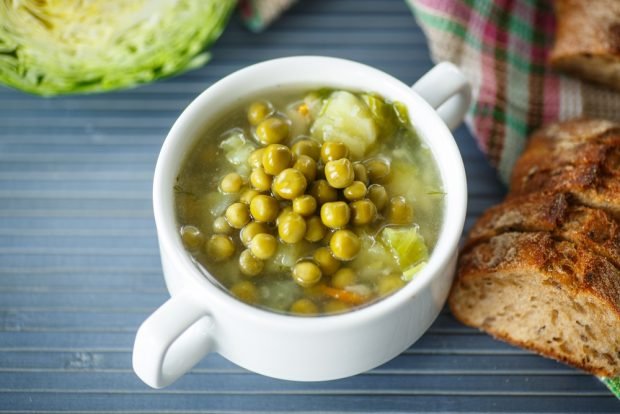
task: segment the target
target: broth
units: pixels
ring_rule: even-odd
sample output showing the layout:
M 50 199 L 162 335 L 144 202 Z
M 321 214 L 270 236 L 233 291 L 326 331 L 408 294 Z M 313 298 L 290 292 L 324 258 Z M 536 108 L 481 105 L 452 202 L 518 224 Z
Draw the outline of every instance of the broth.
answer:
M 379 95 L 335 90 L 306 90 L 300 89 L 268 90 L 226 110 L 195 145 L 182 164 L 175 188 L 175 206 L 180 235 L 195 261 L 205 268 L 234 296 L 253 305 L 274 311 L 302 315 L 317 315 L 337 313 L 367 305 L 401 288 L 426 264 L 440 231 L 444 195 L 439 173 L 430 150 L 417 136 L 402 105 L 385 101 Z M 338 149 L 344 148 L 349 154 L 343 158 Z

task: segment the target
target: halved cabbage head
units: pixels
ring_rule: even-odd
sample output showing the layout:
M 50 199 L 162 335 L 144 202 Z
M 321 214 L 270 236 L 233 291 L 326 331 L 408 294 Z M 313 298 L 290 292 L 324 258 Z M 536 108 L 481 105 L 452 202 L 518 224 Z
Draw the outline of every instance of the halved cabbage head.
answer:
M 204 64 L 210 56 L 204 51 L 221 33 L 235 4 L 233 0 L 0 0 L 0 82 L 28 92 L 44 95 L 108 91 L 144 83 Z

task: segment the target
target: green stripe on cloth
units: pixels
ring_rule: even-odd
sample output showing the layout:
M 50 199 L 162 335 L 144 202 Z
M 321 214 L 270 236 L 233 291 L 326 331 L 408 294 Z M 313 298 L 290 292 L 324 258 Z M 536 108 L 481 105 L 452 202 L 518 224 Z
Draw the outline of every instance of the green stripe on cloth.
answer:
M 528 37 L 524 37 L 523 40 L 533 42 L 539 45 L 544 45 L 546 42 L 546 37 L 544 31 L 541 31 L 537 28 L 532 26 L 530 21 L 523 21 L 517 16 L 514 15 L 510 16 L 514 19 L 514 25 L 510 28 L 517 31 L 511 33 L 518 33 L 522 31 L 528 34 Z M 479 0 L 459 0 L 470 8 L 476 10 L 479 8 Z M 531 7 L 539 7 L 541 0 L 519 0 Z
M 525 135 L 529 132 L 528 127 L 526 123 L 523 118 L 517 116 L 507 117 L 506 113 L 502 110 L 497 107 L 493 107 L 493 111 L 489 111 L 488 106 L 474 106 L 472 110 L 473 115 L 478 116 L 487 116 L 491 115 L 494 121 L 499 122 L 504 122 L 518 134 Z
M 463 39 L 470 45 L 482 51 L 485 46 L 481 40 L 475 37 L 460 23 L 445 16 L 439 14 L 435 14 L 417 5 L 414 5 L 416 15 L 421 21 L 421 23 L 426 24 L 435 28 L 455 35 Z M 537 74 L 542 74 L 546 72 L 546 67 L 532 62 L 528 59 L 515 55 L 512 63 L 520 70 Z M 501 53 L 507 53 L 504 49 Z M 498 48 L 500 51 L 504 48 Z
M 506 117 L 508 124 L 518 124 L 521 128 L 506 128 L 502 152 L 498 164 L 498 170 L 501 177 L 510 177 L 514 164 L 524 148 L 527 136 L 530 132 L 527 127 L 528 109 L 524 103 L 521 108 L 516 103 L 529 101 L 529 88 L 524 88 L 523 85 L 529 85 L 530 72 L 518 71 L 512 63 L 518 53 L 532 53 L 530 40 L 534 40 L 536 29 L 530 24 L 523 24 L 521 16 L 517 17 L 517 13 L 511 13 L 507 23 L 508 47 L 507 57 L 509 62 L 506 69 L 509 81 L 507 87 Z M 533 5 L 525 3 L 521 6 L 525 13 L 533 14 L 534 10 Z M 517 33 L 520 39 L 526 40 L 525 44 L 531 47 L 527 50 L 520 50 L 524 42 L 519 42 L 515 39 Z

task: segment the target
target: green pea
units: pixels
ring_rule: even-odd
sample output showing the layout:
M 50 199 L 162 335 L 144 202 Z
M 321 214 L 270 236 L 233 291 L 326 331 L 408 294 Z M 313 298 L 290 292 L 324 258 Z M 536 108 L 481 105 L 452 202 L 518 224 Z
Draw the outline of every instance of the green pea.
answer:
M 251 125 L 256 126 L 266 118 L 274 111 L 270 103 L 265 101 L 258 101 L 251 104 L 248 109 L 247 116 L 248 120 Z
M 307 156 L 314 160 L 315 162 L 319 160 L 321 152 L 321 147 L 319 143 L 313 140 L 307 139 L 303 139 L 298 141 L 293 145 L 291 149 L 293 154 L 298 158 L 303 155 Z
M 283 145 L 277 144 L 272 144 L 265 147 L 262 157 L 262 162 L 264 170 L 266 173 L 274 176 L 290 166 L 292 161 L 292 154 L 289 148 Z
M 219 234 L 224 234 L 228 235 L 232 233 L 233 229 L 228 223 L 225 217 L 221 216 L 215 219 L 213 223 L 213 229 L 214 233 Z
M 327 247 L 321 247 L 314 251 L 313 259 L 318 266 L 321 270 L 322 274 L 328 276 L 334 274 L 340 267 L 340 261 L 335 258 Z
M 214 235 L 208 240 L 206 248 L 207 255 L 215 262 L 220 262 L 232 257 L 235 251 L 235 246 L 233 242 L 228 236 L 218 234 Z
M 367 172 L 369 180 L 374 183 L 383 183 L 387 181 L 389 177 L 391 169 L 390 168 L 390 162 L 382 158 L 373 158 L 375 159 L 368 160 L 364 162 Z
M 357 281 L 357 276 L 354 270 L 350 268 L 340 268 L 336 273 L 332 275 L 331 280 L 331 285 L 337 288 L 342 289 L 355 284 Z
M 225 193 L 238 193 L 243 185 L 243 178 L 237 173 L 233 172 L 228 174 L 223 177 L 220 183 L 220 189 Z
M 258 288 L 250 281 L 245 280 L 235 283 L 230 289 L 231 293 L 240 300 L 246 303 L 251 304 L 255 304 L 258 302 L 259 296 Z
M 310 261 L 303 261 L 296 264 L 293 269 L 293 278 L 296 283 L 303 287 L 309 287 L 314 285 L 320 281 L 322 275 L 319 267 L 314 263 Z
M 413 223 L 414 217 L 414 213 L 413 208 L 406 200 L 403 196 L 397 196 L 391 198 L 387 208 L 387 218 L 390 223 L 394 224 L 403 225 L 407 225 Z
M 353 181 L 350 185 L 343 190 L 343 195 L 347 200 L 352 201 L 363 199 L 366 195 L 367 191 L 366 185 L 361 181 Z
M 338 194 L 337 190 L 330 186 L 326 180 L 320 179 L 322 180 L 317 180 L 312 183 L 311 188 L 309 193 L 316 199 L 319 205 L 322 205 L 328 202 L 336 201 L 338 198 Z
M 316 163 L 313 159 L 308 156 L 304 155 L 300 155 L 294 163 L 293 168 L 300 171 L 304 176 L 306 178 L 307 182 L 311 182 L 315 180 L 317 173 L 317 167 Z
M 270 190 L 272 183 L 273 177 L 265 172 L 263 168 L 260 167 L 253 169 L 250 175 L 250 182 L 253 188 L 257 190 L 262 192 Z
M 275 253 L 277 249 L 278 245 L 277 241 L 275 237 L 269 234 L 264 233 L 260 233 L 253 238 L 250 243 L 250 249 L 252 253 L 256 258 L 264 260 L 271 258 Z
M 377 211 L 382 211 L 388 202 L 388 195 L 386 189 L 382 185 L 378 184 L 373 184 L 368 187 L 367 194 L 367 198 L 371 200 L 376 207 Z
M 243 203 L 238 202 L 230 205 L 225 212 L 225 216 L 228 223 L 234 228 L 239 229 L 241 228 L 250 221 L 250 213 L 247 205 Z
M 264 267 L 264 263 L 259 259 L 254 256 L 249 249 L 245 249 L 240 255 L 239 260 L 239 268 L 242 273 L 247 276 L 251 277 L 256 276 L 261 273 Z
M 321 158 L 324 164 L 330 161 L 336 160 L 348 157 L 349 153 L 348 147 L 343 143 L 339 142 L 325 141 L 321 147 Z
M 344 227 L 349 222 L 350 218 L 350 210 L 348 205 L 344 202 L 340 201 L 330 202 L 324 204 L 321 208 L 320 213 L 321 219 L 324 225 L 330 228 L 334 229 L 338 229 Z
M 289 134 L 289 124 L 284 120 L 278 117 L 269 117 L 260 122 L 256 129 L 256 135 L 259 141 L 263 144 L 277 144 L 285 140 Z
M 296 213 L 292 212 L 282 217 L 278 225 L 278 234 L 281 240 L 287 243 L 292 244 L 297 243 L 304 238 L 306 231 L 306 223 L 303 217 Z
M 316 199 L 308 194 L 304 194 L 306 195 L 301 195 L 293 199 L 292 205 L 293 211 L 303 216 L 308 216 L 312 215 L 316 211 L 317 205 Z
M 249 155 L 247 162 L 250 167 L 255 168 L 262 168 L 263 164 L 262 163 L 262 157 L 264 152 L 264 148 L 260 148 L 255 150 Z
M 279 205 L 278 201 L 274 198 L 267 195 L 259 194 L 252 199 L 250 203 L 250 212 L 253 218 L 257 221 L 270 223 L 275 221 L 278 216 L 279 210 Z
M 204 242 L 204 236 L 200 230 L 197 227 L 189 225 L 182 226 L 180 231 L 182 240 L 185 246 L 189 249 L 196 249 L 200 247 Z
M 363 164 L 358 162 L 353 165 L 355 180 L 355 181 L 359 181 L 366 185 L 367 186 L 369 182 L 367 173 L 366 169 Z
M 310 216 L 306 221 L 306 233 L 304 237 L 306 241 L 315 242 L 319 242 L 324 238 L 327 233 L 327 228 L 322 222 L 321 218 L 317 216 Z
M 305 298 L 301 298 L 296 301 L 291 305 L 290 310 L 291 313 L 305 315 L 315 315 L 318 313 L 319 309 L 317 305 L 309 299 Z
M 293 168 L 289 168 L 284 170 L 274 177 L 272 188 L 273 192 L 282 198 L 288 200 L 292 200 L 302 195 L 306 188 L 307 184 L 306 179 L 302 173 L 298 170 Z
M 330 161 L 325 164 L 324 173 L 327 181 L 333 188 L 341 189 L 350 186 L 354 180 L 354 172 L 352 162 L 346 158 L 341 158 L 341 159 Z
M 354 201 L 350 204 L 351 214 L 351 220 L 354 225 L 364 225 L 372 223 L 376 219 L 377 215 L 377 210 L 374 204 L 370 200 L 366 199 Z
M 337 260 L 348 261 L 353 260 L 359 252 L 361 247 L 361 242 L 356 234 L 349 230 L 338 230 L 331 237 L 329 245 L 333 255 Z
M 258 235 L 264 233 L 268 233 L 269 229 L 265 223 L 260 222 L 252 221 L 242 228 L 239 234 L 240 239 L 244 246 L 249 247 L 253 239 Z
M 241 193 L 239 201 L 241 202 L 249 205 L 254 197 L 260 194 L 259 190 L 253 189 L 248 189 Z

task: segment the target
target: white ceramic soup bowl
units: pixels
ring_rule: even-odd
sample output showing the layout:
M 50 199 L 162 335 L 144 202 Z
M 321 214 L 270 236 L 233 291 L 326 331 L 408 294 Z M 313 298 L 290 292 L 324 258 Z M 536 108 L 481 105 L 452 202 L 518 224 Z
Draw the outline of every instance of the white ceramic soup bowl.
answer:
M 469 105 L 470 91 L 468 83 L 456 67 L 448 63 L 440 63 L 411 87 L 376 69 L 356 62 L 328 57 L 303 56 L 271 60 L 239 70 L 209 87 L 188 106 L 174 124 L 163 145 L 155 171 L 153 197 L 155 218 L 165 281 L 172 297 L 147 318 L 138 330 L 133 351 L 133 366 L 136 373 L 146 384 L 156 388 L 167 386 L 185 373 L 210 352 L 216 352 L 240 366 L 260 374 L 288 380 L 313 381 L 342 378 L 369 370 L 395 357 L 418 339 L 430 326 L 442 308 L 449 292 L 455 268 L 458 244 L 464 224 L 467 199 L 466 179 L 462 160 L 450 130 L 461 122 Z M 303 317 L 281 314 L 248 305 L 238 300 L 209 280 L 196 266 L 182 244 L 175 216 L 173 187 L 183 162 L 198 140 L 221 113 L 221 108 L 230 108 L 245 97 L 290 86 L 311 88 L 325 87 L 374 92 L 392 101 L 399 101 L 406 105 L 414 129 L 431 150 L 439 169 L 445 193 L 443 221 L 437 243 L 425 268 L 407 285 L 393 294 L 366 307 L 336 315 Z

